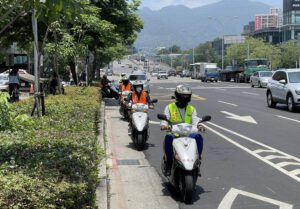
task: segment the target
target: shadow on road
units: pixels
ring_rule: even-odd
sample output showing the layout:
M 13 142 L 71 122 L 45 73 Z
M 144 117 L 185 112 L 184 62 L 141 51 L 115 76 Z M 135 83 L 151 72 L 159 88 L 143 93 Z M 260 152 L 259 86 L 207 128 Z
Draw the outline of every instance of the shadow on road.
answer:
M 284 112 L 289 112 L 287 105 L 281 104 L 277 104 L 275 108 L 271 108 L 277 110 Z M 292 113 L 299 114 L 300 114 L 300 108 L 298 107 L 296 107 L 296 110 Z
M 180 202 L 183 204 L 185 204 L 186 203 L 182 203 L 181 200 L 179 191 L 178 191 L 168 182 L 166 178 L 161 176 L 161 173 L 160 175 L 163 180 L 162 187 L 163 185 L 163 189 L 162 192 L 164 196 L 171 196 L 175 201 Z M 192 203 L 193 204 L 201 199 L 201 194 L 208 193 L 211 191 L 205 191 L 201 186 L 197 185 L 196 184 L 196 188 L 193 194 L 193 198 Z
M 105 106 L 108 107 L 112 107 L 119 106 L 119 101 L 114 99 L 110 99 L 104 98 L 103 101 L 105 102 Z

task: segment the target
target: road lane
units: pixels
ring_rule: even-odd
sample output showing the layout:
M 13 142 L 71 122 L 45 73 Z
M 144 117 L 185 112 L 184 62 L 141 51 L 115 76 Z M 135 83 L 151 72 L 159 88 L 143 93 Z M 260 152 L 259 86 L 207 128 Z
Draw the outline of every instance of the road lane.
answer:
M 202 167 L 203 178 L 199 178 L 195 199 L 195 204 L 188 206 L 180 203 L 181 208 L 218 208 L 218 205 L 231 188 L 236 188 L 277 200 L 292 204 L 296 208 L 300 208 L 298 195 L 300 191 L 299 185 L 295 180 L 280 172 L 263 162 L 251 156 L 243 150 L 234 146 L 221 138 L 208 131 L 208 134 L 204 134 L 205 142 L 205 149 L 203 155 L 204 161 Z M 293 134 L 297 134 L 297 123 L 288 120 L 289 123 L 296 123 L 292 125 L 284 123 L 275 116 L 274 112 L 278 112 L 289 115 L 290 113 L 277 109 L 270 109 L 266 107 L 265 98 L 258 95 L 264 95 L 265 89 L 249 89 L 251 94 L 241 94 L 245 87 L 242 88 L 230 89 L 230 91 L 218 91 L 215 89 L 203 88 L 193 91 L 198 95 L 207 99 L 204 101 L 193 101 L 200 115 L 209 114 L 213 115 L 213 121 L 229 129 L 254 138 L 273 146 L 290 154 L 296 154 L 296 157 L 300 157 L 298 147 L 293 145 L 299 145 L 299 140 L 293 136 L 286 140 L 282 140 L 286 129 L 293 132 Z M 160 167 L 160 163 L 162 156 L 162 139 L 165 135 L 160 132 L 158 124 L 152 124 L 150 127 L 150 140 L 151 146 L 145 151 L 145 155 L 161 175 Z M 258 125 L 253 125 L 231 120 L 227 118 L 219 111 L 223 110 L 230 111 L 240 115 L 251 115 L 258 121 Z M 241 142 L 241 138 L 224 131 L 219 130 L 222 134 L 226 135 L 240 143 L 244 146 L 248 146 L 255 151 L 259 150 L 259 146 L 255 146 L 246 142 Z M 271 205 L 267 206 L 261 201 L 256 202 L 247 198 L 248 206 L 242 208 L 261 208 L 279 208 Z M 158 121 L 155 117 L 157 113 L 162 111 L 168 101 L 162 101 L 156 106 L 156 110 L 150 114 L 151 120 Z M 163 84 L 164 88 L 175 88 L 177 83 L 171 84 Z M 237 199 L 234 206 L 242 206 L 245 202 Z M 238 105 L 238 107 L 220 103 L 219 100 Z M 152 90 L 153 94 L 162 91 L 154 86 Z M 295 169 L 293 173 L 297 174 L 299 170 Z M 268 155 L 270 161 L 273 156 Z M 195 83 L 190 86 L 195 88 Z M 226 88 L 226 84 L 222 84 L 224 88 Z M 173 91 L 166 91 L 167 94 Z

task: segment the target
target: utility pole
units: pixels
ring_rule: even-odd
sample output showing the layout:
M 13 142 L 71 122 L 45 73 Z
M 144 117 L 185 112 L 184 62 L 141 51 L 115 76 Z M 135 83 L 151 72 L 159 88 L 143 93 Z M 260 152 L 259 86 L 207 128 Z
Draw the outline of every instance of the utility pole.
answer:
M 32 23 L 34 39 L 34 77 L 35 75 L 34 82 L 34 91 L 35 89 L 34 98 L 35 103 L 33 107 L 37 109 L 37 114 L 39 118 L 40 116 L 40 110 L 39 91 L 39 61 L 38 56 L 39 58 L 38 40 L 38 31 L 36 15 L 36 11 L 37 10 L 33 9 L 32 14 Z M 34 108 L 33 110 L 34 113 Z

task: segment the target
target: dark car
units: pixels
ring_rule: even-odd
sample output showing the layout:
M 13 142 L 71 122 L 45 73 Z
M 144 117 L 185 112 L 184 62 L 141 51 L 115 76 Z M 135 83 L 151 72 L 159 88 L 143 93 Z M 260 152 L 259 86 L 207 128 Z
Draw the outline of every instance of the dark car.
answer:
M 169 70 L 168 72 L 168 76 L 176 76 L 176 71 L 174 70 Z

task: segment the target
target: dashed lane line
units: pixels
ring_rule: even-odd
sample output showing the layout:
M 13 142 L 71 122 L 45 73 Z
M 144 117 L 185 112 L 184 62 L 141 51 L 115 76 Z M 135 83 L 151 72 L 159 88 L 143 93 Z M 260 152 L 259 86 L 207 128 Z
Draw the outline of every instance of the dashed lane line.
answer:
M 279 115 L 276 115 L 277 117 L 288 120 L 295 122 L 300 123 L 300 121 L 295 119 L 290 118 Z
M 217 128 L 234 135 L 251 142 L 264 148 L 265 149 L 262 149 L 252 150 L 240 144 L 216 130 L 205 124 L 203 124 L 206 128 L 208 130 L 214 133 L 220 137 L 231 143 L 236 146 L 262 161 L 281 172 L 300 183 L 300 177 L 298 173 L 298 169 L 300 169 L 300 159 L 294 156 L 288 154 L 276 149 L 255 140 L 238 133 L 230 130 L 218 125 L 211 122 L 207 122 L 207 124 L 211 125 Z M 268 157 L 269 156 L 265 156 L 259 155 L 263 153 L 272 153 L 272 155 L 274 155 L 281 157 L 281 156 L 285 156 L 284 161 L 277 163 L 271 161 Z M 291 171 L 290 170 L 286 170 L 285 167 L 290 165 L 299 166 L 299 168 L 297 168 Z M 270 157 L 269 158 L 274 158 L 272 157 L 274 156 Z
M 259 96 L 260 94 L 248 92 L 243 92 L 241 93 L 251 95 L 255 96 Z
M 232 103 L 221 101 L 217 101 L 220 103 L 226 104 L 232 106 L 237 107 L 238 105 Z

